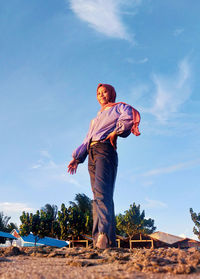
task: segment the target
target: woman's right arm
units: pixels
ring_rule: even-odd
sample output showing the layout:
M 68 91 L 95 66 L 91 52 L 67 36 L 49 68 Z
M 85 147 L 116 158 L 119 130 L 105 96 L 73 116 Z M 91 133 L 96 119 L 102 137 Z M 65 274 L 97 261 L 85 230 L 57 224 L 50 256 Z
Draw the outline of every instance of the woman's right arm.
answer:
M 88 150 L 87 150 L 90 139 L 91 129 L 93 125 L 93 121 L 92 120 L 90 126 L 89 131 L 82 144 L 77 148 L 73 151 L 72 155 L 73 159 L 70 162 L 68 166 L 68 172 L 71 174 L 75 174 L 79 163 L 83 163 L 85 160 L 88 154 Z
M 73 158 L 70 162 L 68 166 L 68 173 L 73 174 L 71 175 L 75 174 L 78 166 L 78 161 L 77 160 Z
M 73 159 L 70 162 L 68 166 L 68 173 L 73 174 L 75 174 L 79 163 L 83 163 L 85 159 L 86 158 L 88 153 L 87 150 L 87 145 L 88 144 L 84 143 L 82 144 L 78 147 L 78 148 L 73 151 L 72 155 Z

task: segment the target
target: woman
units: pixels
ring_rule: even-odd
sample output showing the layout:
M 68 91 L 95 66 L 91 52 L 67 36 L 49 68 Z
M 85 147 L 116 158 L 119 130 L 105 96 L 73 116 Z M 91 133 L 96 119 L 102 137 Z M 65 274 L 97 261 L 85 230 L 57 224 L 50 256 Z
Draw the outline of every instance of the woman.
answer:
M 89 156 L 88 163 L 88 167 L 94 199 L 93 202 L 93 236 L 94 246 L 98 248 L 103 249 L 116 246 L 115 223 L 115 219 L 113 197 L 114 187 L 117 170 L 118 158 L 116 150 L 117 148 L 117 137 L 127 137 L 131 132 L 137 136 L 140 135 L 138 128 L 140 120 L 139 112 L 133 108 L 131 106 L 121 102 L 115 104 L 116 93 L 113 86 L 106 84 L 99 84 L 97 88 L 97 99 L 102 109 L 98 113 L 96 118 L 91 121 L 89 131 L 84 141 L 72 154 L 73 159 L 68 166 L 68 172 L 71 174 L 75 174 L 79 163 L 83 163 L 88 154 Z

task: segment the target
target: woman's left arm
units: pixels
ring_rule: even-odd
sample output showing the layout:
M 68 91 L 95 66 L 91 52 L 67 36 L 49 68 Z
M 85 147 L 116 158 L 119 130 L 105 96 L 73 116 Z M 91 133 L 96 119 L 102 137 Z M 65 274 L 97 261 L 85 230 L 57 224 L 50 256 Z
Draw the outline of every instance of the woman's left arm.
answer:
M 117 108 L 120 114 L 116 124 L 116 128 L 113 130 L 116 132 L 117 136 L 123 137 L 127 137 L 131 132 L 131 130 L 134 124 L 133 113 L 133 109 L 130 105 L 122 103 L 119 103 L 117 106 Z
M 118 136 L 123 137 L 128 137 L 126 136 L 130 135 L 131 131 L 132 128 L 134 123 L 133 108 L 129 105 L 123 103 L 119 103 L 117 108 L 119 113 L 120 113 L 119 117 L 117 121 L 115 129 L 107 136 L 105 140 L 107 140 L 109 139 L 111 144 L 116 151 L 117 148 L 117 138 Z

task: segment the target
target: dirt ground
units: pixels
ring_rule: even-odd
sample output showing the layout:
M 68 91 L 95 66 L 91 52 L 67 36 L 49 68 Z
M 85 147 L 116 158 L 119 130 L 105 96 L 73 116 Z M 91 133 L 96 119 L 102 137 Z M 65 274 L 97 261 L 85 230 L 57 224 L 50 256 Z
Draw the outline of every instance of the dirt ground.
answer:
M 0 278 L 3 279 L 53 279 L 57 278 L 62 279 L 68 278 L 87 279 L 101 278 L 106 279 L 120 278 L 145 279 L 200 279 L 200 251 L 193 248 L 187 250 L 173 249 L 175 248 L 165 249 L 133 249 L 133 250 L 117 248 L 113 249 L 107 249 L 103 251 L 99 250 L 82 248 L 63 248 L 59 249 L 47 248 L 40 248 L 35 252 L 33 248 L 22 248 L 13 247 L 9 248 L 4 248 L 0 249 Z

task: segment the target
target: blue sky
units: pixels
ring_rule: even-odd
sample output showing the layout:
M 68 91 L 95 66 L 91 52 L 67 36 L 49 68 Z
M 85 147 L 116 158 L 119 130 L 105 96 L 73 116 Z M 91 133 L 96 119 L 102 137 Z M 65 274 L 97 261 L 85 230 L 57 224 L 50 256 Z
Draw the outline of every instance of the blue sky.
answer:
M 199 15 L 200 3 L 196 1 L 179 0 L 173 1 L 145 0 L 84 0 L 36 1 L 15 0 L 0 2 L 0 126 L 1 132 L 0 159 L 0 210 L 12 217 L 11 221 L 19 223 L 19 217 L 22 211 L 34 211 L 48 203 L 60 205 L 74 199 L 76 193 L 84 193 L 92 198 L 86 162 L 79 166 L 77 175 L 71 176 L 65 172 L 73 150 L 81 143 L 87 132 L 90 120 L 96 116 L 99 106 L 96 100 L 96 87 L 99 82 L 112 84 L 117 92 L 117 101 L 123 101 L 132 105 L 141 112 L 141 137 L 130 136 L 125 139 L 119 139 L 118 144 L 119 166 L 115 194 L 116 213 L 122 213 L 134 202 L 141 205 L 141 209 L 145 210 L 146 216 L 154 219 L 158 230 L 173 234 L 194 237 L 192 230 L 193 226 L 189 212 L 191 206 L 195 212 L 200 212 L 199 200 L 200 192 L 199 184 L 200 176 L 200 100 L 199 93 L 200 35 Z

